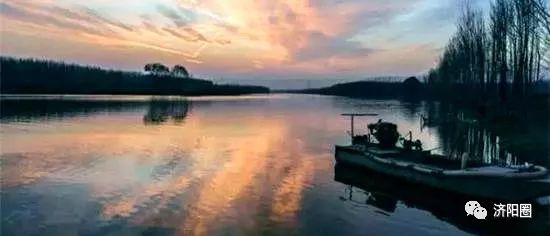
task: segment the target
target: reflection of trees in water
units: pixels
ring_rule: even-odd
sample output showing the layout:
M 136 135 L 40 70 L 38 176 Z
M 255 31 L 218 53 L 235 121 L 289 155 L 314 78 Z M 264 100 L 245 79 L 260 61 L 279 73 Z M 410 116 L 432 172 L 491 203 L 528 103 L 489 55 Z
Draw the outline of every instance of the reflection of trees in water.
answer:
M 470 119 L 461 111 L 450 105 L 442 103 L 438 103 L 428 102 L 425 107 L 428 119 L 426 126 L 431 126 L 436 128 L 438 132 L 442 150 L 446 154 L 451 155 L 452 158 L 461 158 L 462 154 L 467 153 L 470 160 L 481 161 L 485 163 L 489 163 L 501 165 L 513 165 L 519 162 L 518 158 L 509 152 L 503 147 L 501 138 L 488 130 L 482 127 L 476 120 Z
M 446 147 L 451 149 L 451 152 L 457 156 L 461 156 L 464 153 L 468 153 L 471 159 L 479 160 L 485 163 L 492 163 L 502 165 L 513 165 L 517 164 L 517 158 L 500 146 L 499 137 L 485 129 L 482 128 L 475 125 L 467 124 L 459 124 L 456 130 L 450 132 L 455 132 L 456 142 L 446 143 Z
M 0 99 L 0 119 L 3 121 L 26 121 L 63 119 L 78 116 L 86 116 L 97 113 L 108 112 L 106 113 L 139 110 L 144 106 L 144 101 L 120 100 L 102 100 L 66 98 L 60 96 L 56 97 L 16 98 L 4 98 Z
M 146 113 L 143 118 L 144 124 L 161 124 L 166 122 L 172 120 L 176 123 L 182 123 L 186 117 L 189 111 L 189 101 L 185 100 L 160 100 L 154 99 L 150 101 L 148 109 Z
M 143 119 L 146 124 L 156 124 L 165 122 L 171 119 L 177 123 L 183 122 L 187 115 L 189 108 L 189 102 L 185 100 L 165 100 L 153 99 L 149 101 L 139 100 L 104 100 L 65 98 L 61 97 L 47 98 L 3 99 L 0 99 L 0 120 L 7 122 L 38 121 L 57 120 L 80 116 L 89 116 L 99 113 L 105 113 L 131 111 L 140 111 L 144 108 L 148 110 Z
M 404 113 L 407 118 L 411 120 L 413 120 L 417 119 L 419 112 L 423 104 L 421 100 L 411 99 L 405 99 L 401 100 L 402 103 L 404 108 L 405 108 Z

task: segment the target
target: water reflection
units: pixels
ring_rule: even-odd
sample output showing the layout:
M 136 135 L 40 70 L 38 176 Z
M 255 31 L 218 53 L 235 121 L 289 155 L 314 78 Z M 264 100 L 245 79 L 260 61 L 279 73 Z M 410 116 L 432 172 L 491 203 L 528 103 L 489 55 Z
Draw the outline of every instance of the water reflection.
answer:
M 541 158 L 544 154 L 531 152 L 531 150 L 525 150 L 521 151 L 517 150 L 513 154 L 507 147 L 507 143 L 514 143 L 514 137 L 510 137 L 506 140 L 485 128 L 479 121 L 460 110 L 454 107 L 440 103 L 429 102 L 425 104 L 424 109 L 425 114 L 421 114 L 421 120 L 422 130 L 427 129 L 437 130 L 439 134 L 440 146 L 437 151 L 457 159 L 461 157 L 463 153 L 467 153 L 470 159 L 487 163 L 504 166 L 521 164 L 527 162 L 545 166 L 549 166 L 550 163 L 548 158 Z M 506 129 L 516 129 L 522 124 L 510 124 Z M 504 133 L 511 133 L 510 130 L 503 130 Z
M 125 99 L 121 98 L 117 99 L 110 99 L 106 96 L 105 99 L 97 99 L 97 97 L 51 96 L 4 96 L 0 98 L 0 108 L 1 106 L 0 118 L 2 122 L 28 122 L 40 120 L 56 120 L 80 116 L 86 116 L 102 112 L 111 113 L 127 111 L 134 111 L 142 109 L 145 104 L 143 100 L 135 99 Z
M 176 124 L 183 122 L 188 114 L 190 107 L 190 103 L 186 98 L 156 97 L 120 97 L 116 99 L 110 99 L 106 97 L 99 99 L 97 97 L 59 96 L 28 96 L 20 97 L 17 96 L 13 97 L 3 97 L 0 100 L 0 106 L 3 110 L 0 114 L 0 119 L 4 122 L 28 122 L 40 120 L 57 120 L 74 117 L 83 116 L 89 116 L 95 113 L 109 113 L 135 111 L 139 111 L 145 108 L 148 110 L 143 117 L 144 124 L 160 124 L 172 119 Z
M 71 234 L 103 235 L 108 234 L 138 234 L 145 233 L 164 235 L 225 234 L 343 234 L 390 233 L 403 230 L 420 234 L 432 234 L 443 231 L 458 234 L 469 231 L 465 228 L 456 229 L 449 215 L 439 213 L 444 206 L 412 208 L 402 211 L 404 202 L 410 204 L 399 192 L 369 191 L 368 196 L 333 180 L 333 145 L 350 142 L 345 131 L 350 124 L 337 114 L 345 112 L 378 112 L 381 118 L 399 123 L 401 134 L 410 131 L 424 142 L 426 149 L 452 144 L 453 126 L 429 126 L 422 130 L 419 124 L 419 113 L 430 114 L 428 104 L 423 102 L 404 103 L 396 100 L 359 100 L 335 97 L 296 95 L 271 96 L 213 97 L 187 98 L 178 97 L 86 96 L 14 98 L 1 98 L 1 174 L 2 234 L 9 235 L 48 233 L 52 235 Z M 440 198 L 437 193 L 412 195 L 412 204 L 420 205 Z M 366 124 L 374 120 L 359 120 L 356 125 L 366 131 Z M 340 196 L 344 201 L 337 197 L 343 188 L 351 190 Z M 368 208 L 355 206 L 377 207 L 374 215 Z M 422 227 L 416 226 L 409 221 L 422 222 Z M 402 186 L 390 181 L 385 186 Z M 440 152 L 447 152 L 451 148 L 441 148 Z M 353 207 L 345 206 L 353 201 Z M 337 170 L 338 182 L 341 173 Z
M 157 99 L 153 99 L 149 102 L 149 106 L 146 114 L 144 115 L 143 120 L 145 124 L 161 124 L 166 122 L 171 119 L 177 124 L 183 122 L 186 117 L 189 110 L 189 101 L 185 100 L 178 100 L 174 101 Z
M 401 180 L 361 169 L 352 168 L 347 166 L 337 165 L 335 168 L 334 180 L 346 184 L 344 195 L 339 198 L 344 201 L 348 201 L 353 204 L 363 204 L 370 207 L 374 207 L 379 213 L 390 216 L 401 208 L 413 208 L 429 212 L 435 217 L 439 219 L 450 223 L 467 232 L 475 234 L 498 234 L 505 232 L 511 235 L 548 235 L 550 232 L 549 213 L 544 206 L 534 205 L 534 214 L 538 215 L 533 221 L 539 222 L 537 225 L 532 222 L 520 221 L 510 221 L 502 222 L 503 219 L 488 218 L 480 224 L 479 220 L 472 217 L 466 217 L 464 210 L 464 203 L 472 199 L 466 198 L 450 193 L 426 187 L 405 182 Z M 483 206 L 492 206 L 494 202 L 476 199 Z

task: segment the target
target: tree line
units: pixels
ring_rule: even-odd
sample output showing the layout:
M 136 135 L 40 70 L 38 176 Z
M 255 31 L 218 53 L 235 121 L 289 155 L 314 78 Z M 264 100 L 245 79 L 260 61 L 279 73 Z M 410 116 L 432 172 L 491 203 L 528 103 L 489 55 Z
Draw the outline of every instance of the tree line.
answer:
M 465 5 L 462 14 L 457 23 L 457 30 L 444 49 L 437 66 L 429 71 L 427 78 L 428 83 L 435 93 L 443 96 L 451 90 L 468 91 L 463 95 L 475 99 L 499 98 L 502 102 L 512 98 L 522 98 L 531 93 L 536 83 L 542 80 L 549 70 L 550 58 L 548 53 L 550 49 L 550 16 L 548 12 L 548 3 L 543 0 L 494 0 L 491 4 L 490 12 L 487 18 L 482 11 L 474 8 L 470 5 Z
M 211 81 L 193 78 L 183 66 L 175 65 L 171 72 L 162 72 L 158 70 L 160 63 L 153 63 L 145 66 L 145 73 L 139 72 L 129 72 L 103 69 L 96 67 L 84 66 L 53 61 L 29 59 L 21 59 L 6 57 L 0 57 L 0 92 L 4 94 L 148 94 L 171 95 L 226 95 L 252 93 L 268 93 L 269 89 L 257 86 L 217 85 Z
M 308 89 L 289 91 L 286 92 L 313 94 L 331 95 L 338 96 L 343 96 L 361 98 L 391 99 L 395 99 L 397 98 L 410 101 L 416 101 L 427 96 L 425 89 L 421 82 L 415 77 L 410 77 L 401 82 L 396 81 L 391 82 L 379 80 L 359 81 L 336 84 L 328 87 Z

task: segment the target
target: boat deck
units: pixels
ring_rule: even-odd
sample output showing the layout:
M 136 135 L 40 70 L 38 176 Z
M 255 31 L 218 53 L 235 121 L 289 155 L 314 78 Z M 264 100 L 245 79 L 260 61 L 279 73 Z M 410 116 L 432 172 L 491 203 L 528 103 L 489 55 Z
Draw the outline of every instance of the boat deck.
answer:
M 375 144 L 357 144 L 350 146 L 336 146 L 335 155 L 337 163 L 365 168 L 387 175 L 405 179 L 412 182 L 463 194 L 468 195 L 502 199 L 519 200 L 540 196 L 550 192 L 550 188 L 547 182 L 535 181 L 545 177 L 548 172 L 545 167 L 533 165 L 509 166 L 501 166 L 489 164 L 484 164 L 479 161 L 472 160 L 454 159 L 439 155 L 433 155 L 428 152 L 407 150 L 400 148 L 381 149 Z M 502 188 L 494 186 L 507 186 Z
M 486 168 L 487 165 L 485 165 L 479 162 L 472 161 L 468 161 L 463 164 L 460 160 L 450 159 L 447 157 L 440 155 L 430 154 L 426 152 L 416 151 L 405 151 L 404 149 L 397 147 L 390 149 L 381 149 L 375 145 L 353 145 L 348 147 L 358 151 L 372 153 L 378 157 L 397 162 L 408 163 L 417 166 L 438 171 L 451 170 L 461 170 L 467 168 L 473 170 L 477 168 Z M 491 166 L 491 171 L 497 171 L 502 172 L 511 171 L 512 169 L 504 167 Z

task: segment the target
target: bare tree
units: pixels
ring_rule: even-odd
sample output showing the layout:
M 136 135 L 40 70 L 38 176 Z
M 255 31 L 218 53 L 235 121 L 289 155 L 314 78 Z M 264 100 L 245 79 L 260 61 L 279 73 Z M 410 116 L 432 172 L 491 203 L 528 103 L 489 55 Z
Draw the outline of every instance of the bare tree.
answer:
M 548 11 L 548 3 L 543 0 L 494 0 L 491 5 L 488 25 L 484 21 L 483 12 L 473 9 L 470 5 L 466 5 L 457 24 L 457 32 L 452 36 L 441 57 L 438 66 L 429 72 L 429 82 L 439 89 L 449 89 L 458 85 L 464 89 L 470 89 L 484 99 L 488 96 L 497 94 L 497 82 L 499 96 L 503 101 L 507 100 L 509 79 L 511 79 L 513 95 L 517 97 L 522 97 L 530 92 L 531 85 L 541 79 L 543 69 L 548 68 L 550 43 L 550 15 Z
M 491 83 L 496 83 L 496 79 L 498 78 L 499 84 L 498 89 L 501 100 L 507 100 L 508 80 L 508 43 L 510 27 L 509 19 L 511 18 L 510 5 L 509 0 L 497 0 L 491 4 L 490 24 L 489 27 L 491 43 L 491 57 L 490 66 L 491 70 L 490 73 Z

